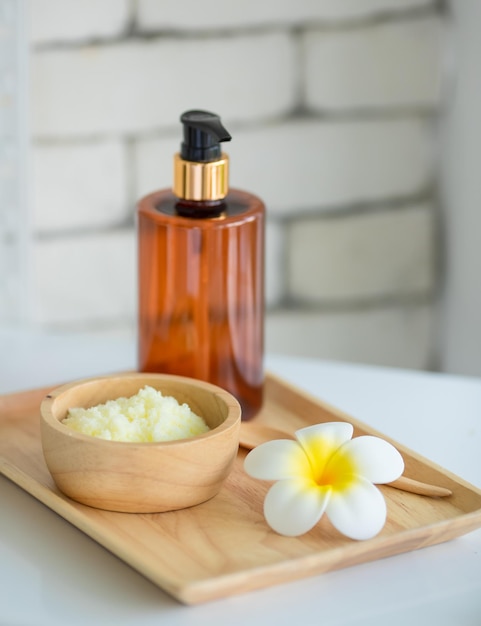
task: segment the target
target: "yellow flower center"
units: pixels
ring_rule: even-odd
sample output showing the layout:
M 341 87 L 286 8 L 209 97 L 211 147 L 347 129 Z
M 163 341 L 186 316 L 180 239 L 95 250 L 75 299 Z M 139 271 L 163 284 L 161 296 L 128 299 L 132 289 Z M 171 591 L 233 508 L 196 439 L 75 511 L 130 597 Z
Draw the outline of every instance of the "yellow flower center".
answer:
M 312 479 L 318 486 L 323 487 L 331 486 L 335 491 L 341 491 L 347 488 L 355 480 L 356 470 L 356 465 L 353 458 L 336 446 L 329 445 L 329 442 L 325 442 L 312 440 L 307 447 L 306 452 L 311 467 L 312 475 Z
M 335 459 L 327 465 L 317 481 L 321 486 L 329 485 L 336 490 L 343 490 L 347 488 L 355 478 L 355 465 L 352 459 L 347 455 L 338 454 Z

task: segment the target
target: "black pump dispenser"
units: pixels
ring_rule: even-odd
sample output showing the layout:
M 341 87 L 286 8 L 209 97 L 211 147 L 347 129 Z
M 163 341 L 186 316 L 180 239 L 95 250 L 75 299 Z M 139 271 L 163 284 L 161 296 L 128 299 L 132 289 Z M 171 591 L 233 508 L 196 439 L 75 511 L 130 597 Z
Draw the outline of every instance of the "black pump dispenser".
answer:
M 215 161 L 221 158 L 221 151 L 220 142 L 231 141 L 231 136 L 222 124 L 218 115 L 213 113 L 201 110 L 191 110 L 182 114 L 180 120 L 183 125 L 184 142 L 181 145 L 181 150 L 180 154 L 181 158 L 187 161 L 205 163 Z

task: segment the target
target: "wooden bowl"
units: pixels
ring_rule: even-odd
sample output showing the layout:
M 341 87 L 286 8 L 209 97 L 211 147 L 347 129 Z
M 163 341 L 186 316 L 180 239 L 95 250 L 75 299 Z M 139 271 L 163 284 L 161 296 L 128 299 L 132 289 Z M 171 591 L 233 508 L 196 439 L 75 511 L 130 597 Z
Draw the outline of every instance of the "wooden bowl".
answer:
M 44 456 L 49 470 L 58 488 L 72 499 L 93 507 L 114 511 L 138 513 L 170 511 L 197 505 L 216 495 L 232 468 L 238 449 L 241 410 L 238 402 L 231 394 L 216 386 L 202 381 L 171 375 L 141 373 L 84 380 L 61 386 L 45 397 L 41 404 L 41 437 Z M 203 417 L 211 430 L 199 436 L 180 440 L 150 443 L 138 443 L 110 441 L 78 433 L 61 423 L 70 407 L 88 408 L 107 401 L 134 395 L 147 384 L 167 395 L 175 397 L 179 403 L 187 403 L 194 412 Z

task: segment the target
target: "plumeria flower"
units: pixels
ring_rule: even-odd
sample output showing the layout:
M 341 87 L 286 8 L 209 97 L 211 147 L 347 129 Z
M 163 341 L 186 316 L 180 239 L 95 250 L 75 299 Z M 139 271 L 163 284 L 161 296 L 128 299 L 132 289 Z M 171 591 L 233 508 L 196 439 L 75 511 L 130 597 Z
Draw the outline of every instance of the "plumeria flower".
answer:
M 372 538 L 384 527 L 387 514 L 386 504 L 382 493 L 373 483 L 388 483 L 400 477 L 404 470 L 404 462 L 400 453 L 389 443 L 375 436 L 362 436 L 352 439 L 353 425 L 342 422 L 330 422 L 307 427 L 295 432 L 296 440 L 275 440 L 262 444 L 250 451 L 245 460 L 244 469 L 250 476 L 263 480 L 278 481 L 269 489 L 264 502 L 264 515 L 269 526 L 278 533 L 287 536 L 298 536 L 311 530 L 325 513 L 335 528 L 350 538 L 360 540 Z

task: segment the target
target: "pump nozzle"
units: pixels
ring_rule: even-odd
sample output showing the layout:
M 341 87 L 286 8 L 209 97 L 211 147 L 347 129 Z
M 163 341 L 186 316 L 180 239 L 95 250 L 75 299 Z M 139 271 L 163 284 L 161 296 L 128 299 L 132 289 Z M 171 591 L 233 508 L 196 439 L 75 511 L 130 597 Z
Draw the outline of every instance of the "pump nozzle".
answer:
M 216 202 L 225 198 L 228 192 L 228 180 L 229 160 L 227 155 L 221 152 L 220 143 L 226 141 L 230 141 L 231 136 L 223 126 L 218 115 L 203 110 L 190 110 L 182 114 L 180 120 L 183 125 L 183 139 L 180 154 L 174 155 L 174 172 L 173 191 L 175 196 L 182 200 L 201 202 Z
M 183 124 L 184 140 L 181 146 L 181 150 L 180 154 L 182 159 L 189 161 L 204 163 L 214 161 L 221 158 L 221 153 L 220 142 L 230 141 L 231 137 L 220 121 L 220 117 L 216 114 L 200 110 L 191 110 L 182 114 L 180 120 Z

